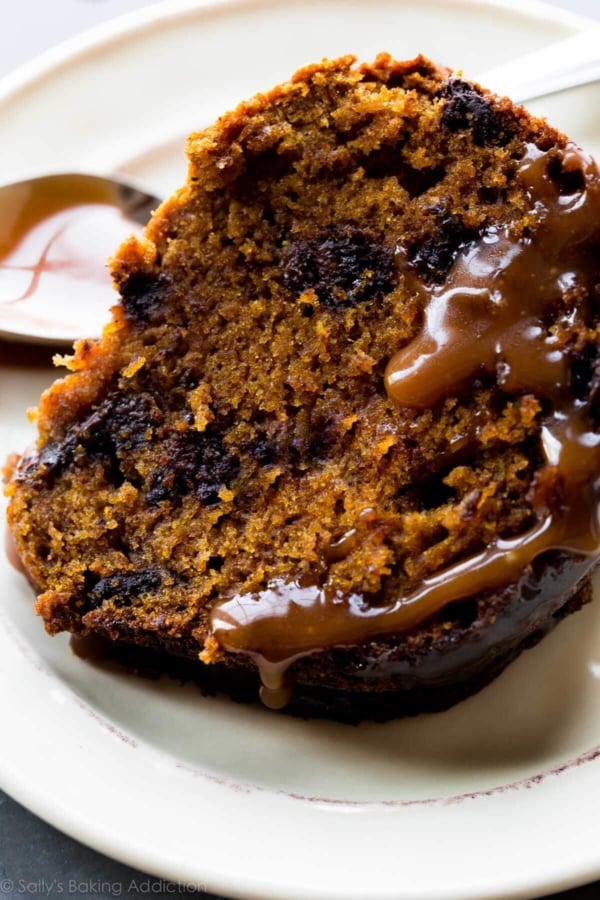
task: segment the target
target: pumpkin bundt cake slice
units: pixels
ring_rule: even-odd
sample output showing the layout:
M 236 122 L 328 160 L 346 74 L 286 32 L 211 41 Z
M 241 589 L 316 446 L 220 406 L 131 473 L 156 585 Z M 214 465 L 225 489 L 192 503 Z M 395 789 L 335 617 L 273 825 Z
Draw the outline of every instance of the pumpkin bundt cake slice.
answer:
M 154 213 L 143 238 L 126 241 L 111 264 L 120 299 L 100 341 L 81 341 L 64 364 L 71 370 L 40 399 L 38 444 L 23 455 L 8 486 L 10 527 L 22 564 L 39 592 L 36 607 L 51 635 L 63 630 L 149 651 L 167 668 L 187 659 L 217 685 L 259 691 L 267 705 L 315 715 L 380 718 L 446 707 L 489 681 L 514 657 L 590 597 L 589 579 L 598 548 L 599 394 L 600 177 L 593 161 L 545 122 L 420 57 L 400 64 L 382 53 L 373 64 L 357 66 L 351 57 L 304 68 L 287 83 L 249 101 L 188 140 L 189 174 L 186 184 Z

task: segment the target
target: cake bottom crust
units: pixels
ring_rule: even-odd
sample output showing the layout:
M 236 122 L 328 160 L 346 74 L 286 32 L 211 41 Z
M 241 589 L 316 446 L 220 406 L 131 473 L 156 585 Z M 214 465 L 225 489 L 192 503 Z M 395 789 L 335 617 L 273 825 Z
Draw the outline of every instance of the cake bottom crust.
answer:
M 488 685 L 523 651 L 534 646 L 563 619 L 592 600 L 590 562 L 574 561 L 569 554 L 553 554 L 552 559 L 527 570 L 518 583 L 497 595 L 498 612 L 486 622 L 474 621 L 458 635 L 455 631 L 431 647 L 412 645 L 406 637 L 394 644 L 372 644 L 368 647 L 336 648 L 299 661 L 289 669 L 293 686 L 292 699 L 283 712 L 306 718 L 326 718 L 354 725 L 362 720 L 381 721 L 447 709 Z M 79 656 L 113 660 L 129 671 L 150 678 L 164 674 L 197 684 L 205 695 L 225 693 L 237 702 L 258 702 L 260 680 L 257 669 L 245 655 L 230 655 L 225 662 L 203 665 L 190 647 L 174 644 L 170 647 L 148 634 L 121 635 L 117 640 L 97 631 L 93 635 L 74 637 L 72 646 Z

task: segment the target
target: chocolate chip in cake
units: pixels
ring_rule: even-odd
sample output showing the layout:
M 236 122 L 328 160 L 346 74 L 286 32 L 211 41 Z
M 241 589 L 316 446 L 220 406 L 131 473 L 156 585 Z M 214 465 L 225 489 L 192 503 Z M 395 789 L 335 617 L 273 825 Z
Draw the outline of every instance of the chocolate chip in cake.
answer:
M 51 485 L 55 479 L 73 459 L 73 455 L 77 442 L 74 435 L 70 435 L 61 442 L 52 442 L 44 447 L 37 456 L 25 459 L 17 472 L 17 480 L 22 481 L 34 481 L 41 480 Z
M 311 238 L 296 241 L 289 246 L 285 252 L 283 263 L 283 283 L 298 296 L 311 289 L 315 291 L 322 306 L 329 308 L 344 307 L 373 300 L 379 300 L 394 287 L 394 254 L 392 248 L 386 245 L 382 237 L 371 231 L 347 226 L 340 226 L 321 231 Z
M 179 501 L 188 494 L 192 494 L 204 503 L 210 505 L 219 502 L 219 490 L 233 481 L 239 473 L 239 461 L 224 443 L 220 434 L 207 431 L 201 433 L 193 431 L 187 433 L 172 435 L 164 445 L 163 464 L 150 475 L 150 490 L 147 501 L 152 505 L 164 500 Z
M 131 453 L 151 439 L 154 428 L 162 422 L 163 416 L 151 394 L 125 395 L 114 393 L 108 395 L 104 401 L 84 419 L 82 423 L 71 427 L 62 442 L 54 442 L 44 447 L 37 458 L 33 458 L 20 474 L 21 478 L 42 479 L 50 485 L 70 465 L 85 465 L 91 460 L 99 460 L 105 463 L 106 474 L 109 481 L 118 486 L 128 477 L 136 476 L 131 464 Z
M 497 110 L 486 96 L 475 86 L 456 78 L 451 78 L 444 85 L 441 94 L 446 101 L 441 120 L 442 126 L 452 132 L 468 129 L 472 131 L 474 141 L 478 146 L 497 145 L 506 145 L 514 133 L 514 128 L 506 113 Z
M 450 269 L 460 250 L 477 237 L 477 232 L 466 227 L 457 216 L 448 213 L 439 219 L 435 236 L 426 238 L 421 242 L 413 245 L 409 250 L 409 257 L 419 275 L 427 282 L 441 282 Z
M 96 609 L 109 599 L 116 606 L 122 607 L 130 605 L 134 600 L 143 595 L 157 591 L 162 586 L 162 575 L 158 568 L 153 567 L 131 572 L 121 572 L 100 579 L 87 595 L 87 605 L 89 609 Z
M 73 455 L 76 464 L 82 465 L 89 459 L 97 459 L 104 462 L 107 479 L 118 487 L 126 478 L 136 482 L 138 478 L 131 456 L 133 452 L 152 439 L 156 427 L 162 423 L 163 416 L 152 396 L 146 393 L 134 395 L 120 395 L 116 393 L 110 394 L 106 399 L 83 423 L 74 435 L 76 443 Z
M 162 274 L 155 276 L 145 271 L 139 271 L 132 274 L 119 286 L 123 307 L 128 318 L 135 321 L 148 322 L 157 318 L 157 314 L 163 306 L 168 287 L 168 279 Z
M 151 437 L 152 429 L 162 423 L 163 416 L 156 403 L 154 397 L 147 393 L 132 395 L 111 394 L 84 424 L 80 434 L 80 439 L 89 453 L 101 456 L 115 456 L 122 459 L 145 443 Z

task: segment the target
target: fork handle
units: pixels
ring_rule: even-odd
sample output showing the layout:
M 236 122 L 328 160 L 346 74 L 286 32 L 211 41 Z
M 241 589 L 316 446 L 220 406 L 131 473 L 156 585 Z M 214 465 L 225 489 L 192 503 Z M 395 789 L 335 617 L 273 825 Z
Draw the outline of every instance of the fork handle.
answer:
M 521 103 L 568 89 L 600 80 L 600 25 L 595 24 L 561 40 L 476 75 L 474 80 L 497 93 L 509 96 L 515 102 Z

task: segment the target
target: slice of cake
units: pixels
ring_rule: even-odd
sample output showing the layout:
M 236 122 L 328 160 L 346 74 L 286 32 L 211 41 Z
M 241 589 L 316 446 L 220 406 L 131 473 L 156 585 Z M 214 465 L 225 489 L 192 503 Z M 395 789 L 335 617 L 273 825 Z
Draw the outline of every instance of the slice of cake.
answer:
M 111 266 L 121 299 L 101 341 L 81 341 L 65 364 L 72 372 L 45 392 L 38 410 L 38 447 L 23 454 L 9 485 L 9 523 L 20 559 L 39 592 L 36 608 L 50 631 L 99 636 L 126 648 L 146 648 L 167 668 L 187 658 L 216 685 L 261 694 L 266 705 L 314 715 L 380 718 L 446 707 L 486 683 L 520 652 L 587 600 L 599 543 L 597 480 L 600 474 L 600 173 L 591 159 L 543 121 L 420 58 L 400 64 L 385 55 L 356 68 L 352 56 L 302 69 L 291 81 L 242 105 L 188 141 L 188 183 L 156 211 L 143 238 L 122 245 Z

